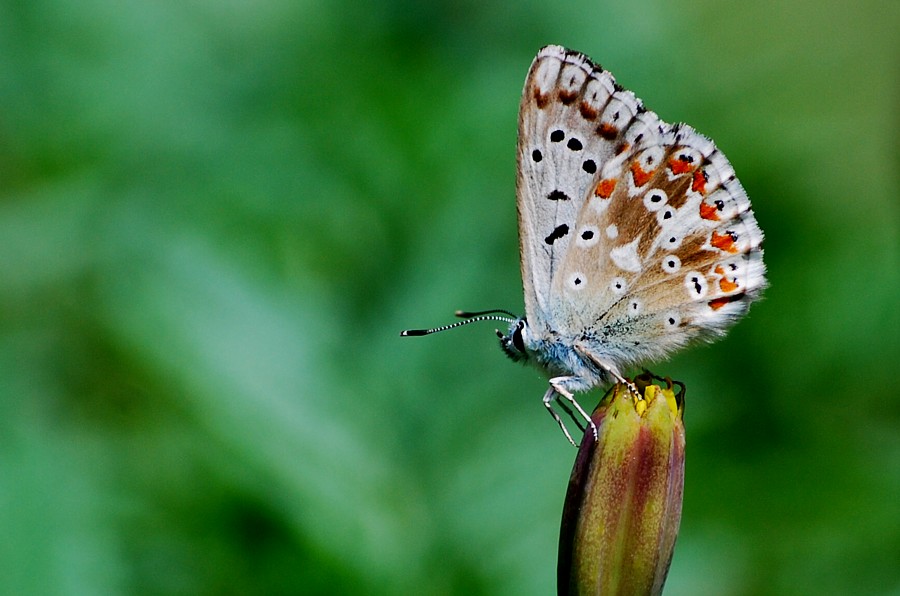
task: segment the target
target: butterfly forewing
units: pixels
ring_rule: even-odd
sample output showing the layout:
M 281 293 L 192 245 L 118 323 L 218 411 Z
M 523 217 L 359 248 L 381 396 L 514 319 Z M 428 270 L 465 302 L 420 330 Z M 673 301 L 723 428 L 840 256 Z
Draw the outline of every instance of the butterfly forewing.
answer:
M 550 45 L 539 52 L 526 79 L 520 110 L 517 185 L 522 268 L 527 318 L 538 333 L 582 334 L 589 349 L 600 359 L 621 366 L 661 356 L 695 338 L 716 335 L 743 313 L 765 284 L 760 232 L 746 195 L 726 158 L 712 142 L 684 124 L 669 125 L 644 108 L 634 94 L 618 86 L 611 75 L 581 54 Z
M 616 89 L 614 79 L 604 71 L 596 71 L 585 56 L 549 46 L 543 50 L 534 61 L 527 77 L 520 106 L 517 186 L 521 258 L 527 316 L 531 325 L 540 328 L 546 321 L 550 305 L 551 283 L 561 266 L 573 236 L 573 227 L 587 192 L 593 185 L 602 164 L 614 158 L 614 141 L 586 131 L 585 122 L 597 121 Z

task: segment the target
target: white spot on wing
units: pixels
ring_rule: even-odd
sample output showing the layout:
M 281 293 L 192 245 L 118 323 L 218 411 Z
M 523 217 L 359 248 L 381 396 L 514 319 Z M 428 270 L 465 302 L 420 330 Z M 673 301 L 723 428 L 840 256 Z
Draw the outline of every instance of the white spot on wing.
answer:
M 590 201 L 590 205 L 598 215 L 602 215 L 607 209 L 609 207 L 610 201 L 609 199 L 604 199 L 597 196 L 593 196 Z
M 570 289 L 575 290 L 581 290 L 585 288 L 587 284 L 585 275 L 580 272 L 575 272 L 570 274 L 567 280 L 567 283 Z
M 662 315 L 664 323 L 667 329 L 674 330 L 678 328 L 681 323 L 681 317 L 677 311 L 669 311 Z
M 629 314 L 633 316 L 637 316 L 641 311 L 643 306 L 641 300 L 634 298 L 629 304 Z
M 674 221 L 677 214 L 676 210 L 670 206 L 666 205 L 665 207 L 657 211 L 656 215 L 657 221 L 661 227 L 670 225 Z
M 610 258 L 617 267 L 623 270 L 631 272 L 638 272 L 642 269 L 639 257 L 637 251 L 640 236 L 627 244 L 615 248 L 610 251 Z
M 545 94 L 552 88 L 556 81 L 562 64 L 556 60 L 543 60 L 538 63 L 537 69 L 534 75 L 535 85 L 541 94 Z
M 681 265 L 681 261 L 679 257 L 675 255 L 666 255 L 662 260 L 662 269 L 667 273 L 675 273 L 680 269 Z
M 708 287 L 706 277 L 701 273 L 697 271 L 690 271 L 685 275 L 684 284 L 690 296 L 695 299 L 701 299 L 706 296 Z
M 586 248 L 593 246 L 600 240 L 598 227 L 594 225 L 585 225 L 576 233 L 576 245 Z
M 643 203 L 648 210 L 652 212 L 656 212 L 663 208 L 668 200 L 666 193 L 660 189 L 653 189 L 646 193 L 643 199 Z

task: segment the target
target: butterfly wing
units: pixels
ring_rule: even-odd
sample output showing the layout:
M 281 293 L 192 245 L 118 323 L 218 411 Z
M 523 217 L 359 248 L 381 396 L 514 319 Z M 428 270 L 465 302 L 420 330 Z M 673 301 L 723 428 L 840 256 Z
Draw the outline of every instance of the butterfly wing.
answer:
M 552 283 L 567 253 L 576 219 L 581 211 L 589 189 L 593 187 L 601 165 L 614 157 L 615 137 L 591 133 L 587 123 L 593 120 L 608 106 L 617 86 L 608 72 L 595 68 L 587 57 L 557 46 L 547 46 L 541 50 L 533 62 L 525 82 L 519 113 L 517 199 L 519 221 L 520 253 L 526 314 L 532 329 L 546 330 L 551 307 Z M 620 118 L 628 118 L 627 110 L 623 109 Z
M 550 45 L 539 53 L 527 78 L 520 116 L 520 181 L 519 204 L 523 277 L 526 287 L 526 311 L 530 302 L 540 321 L 560 334 L 578 337 L 579 346 L 598 360 L 618 368 L 663 356 L 694 339 L 716 337 L 743 314 L 765 286 L 761 231 L 750 208 L 750 203 L 726 158 L 713 143 L 684 124 L 669 125 L 644 108 L 634 94 L 616 85 L 612 76 L 582 55 Z M 568 194 L 569 200 L 550 200 L 555 190 Z M 584 164 L 596 163 L 596 171 L 589 177 Z M 578 140 L 579 152 L 568 146 L 570 139 Z M 543 160 L 533 159 L 539 151 Z
M 622 152 L 622 159 L 607 164 L 576 221 L 574 243 L 553 283 L 553 308 L 571 310 L 574 327 L 593 330 L 585 340 L 597 357 L 624 366 L 661 357 L 695 339 L 713 339 L 742 316 L 766 285 L 761 245 L 763 236 L 750 207 L 750 202 L 726 158 L 710 141 L 684 125 L 669 125 L 658 120 L 652 112 L 645 112 L 632 127 L 642 131 L 635 135 L 630 129 L 625 134 L 629 148 Z M 568 280 L 581 275 L 586 290 L 606 296 L 595 305 Z M 604 230 L 602 241 L 588 248 L 581 236 L 583 230 Z

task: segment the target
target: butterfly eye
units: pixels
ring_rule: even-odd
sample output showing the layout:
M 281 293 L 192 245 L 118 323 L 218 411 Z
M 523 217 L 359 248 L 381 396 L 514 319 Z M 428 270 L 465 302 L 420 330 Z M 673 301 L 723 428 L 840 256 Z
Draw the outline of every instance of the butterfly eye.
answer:
M 522 334 L 524 327 L 524 321 L 519 321 L 512 335 L 512 340 L 514 347 L 524 354 L 526 351 Z

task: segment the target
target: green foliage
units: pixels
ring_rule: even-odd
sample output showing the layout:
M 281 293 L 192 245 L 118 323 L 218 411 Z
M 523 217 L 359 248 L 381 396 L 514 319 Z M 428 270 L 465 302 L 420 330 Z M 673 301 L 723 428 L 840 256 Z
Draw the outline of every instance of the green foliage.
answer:
M 400 339 L 399 329 L 445 323 L 454 309 L 521 308 L 514 201 L 514 153 L 518 96 L 530 61 L 540 45 L 560 43 L 592 55 L 666 120 L 684 120 L 716 139 L 741 176 L 766 236 L 771 289 L 727 339 L 652 367 L 687 383 L 687 475 L 682 529 L 668 581 L 669 594 L 889 593 L 900 588 L 900 518 L 892 505 L 900 489 L 896 364 L 900 355 L 900 205 L 897 198 L 898 3 L 886 1 L 753 3 L 460 3 L 134 2 L 0 1 L 0 514 L 2 590 L 12 594 L 210 593 L 549 594 L 554 588 L 557 535 L 567 478 L 575 454 L 539 404 L 545 382 L 504 359 L 488 326 L 421 339 Z

